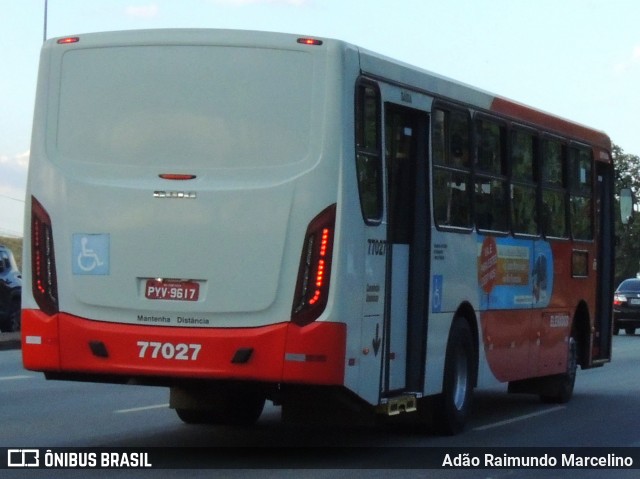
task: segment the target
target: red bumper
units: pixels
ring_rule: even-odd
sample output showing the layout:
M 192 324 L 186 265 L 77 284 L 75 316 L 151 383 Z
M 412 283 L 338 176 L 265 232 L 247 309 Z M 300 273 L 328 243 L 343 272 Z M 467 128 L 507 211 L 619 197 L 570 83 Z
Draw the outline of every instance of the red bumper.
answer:
M 23 363 L 28 370 L 113 375 L 125 377 L 160 377 L 251 380 L 267 382 L 330 385 L 342 385 L 344 381 L 346 326 L 341 323 L 314 323 L 301 328 L 289 322 L 254 328 L 185 328 L 129 325 L 87 320 L 64 313 L 49 316 L 38 310 L 22 310 L 22 341 Z

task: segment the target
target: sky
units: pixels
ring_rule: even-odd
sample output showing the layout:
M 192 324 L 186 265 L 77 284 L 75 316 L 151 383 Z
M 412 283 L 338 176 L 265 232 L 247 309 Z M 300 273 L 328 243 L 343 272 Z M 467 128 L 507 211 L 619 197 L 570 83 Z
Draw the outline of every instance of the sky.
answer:
M 46 38 L 89 32 L 155 28 L 222 28 L 273 31 L 337 38 L 540 109 L 604 131 L 627 153 L 640 155 L 640 2 L 636 0 L 47 0 Z M 39 53 L 44 37 L 45 0 L 0 0 L 0 235 L 22 236 L 23 214 Z

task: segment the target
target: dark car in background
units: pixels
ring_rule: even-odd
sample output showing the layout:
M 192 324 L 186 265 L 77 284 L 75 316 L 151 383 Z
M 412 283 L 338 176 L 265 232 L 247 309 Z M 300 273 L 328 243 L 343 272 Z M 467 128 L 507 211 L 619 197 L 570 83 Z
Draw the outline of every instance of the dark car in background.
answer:
M 22 283 L 21 274 L 16 264 L 13 254 L 9 248 L 0 244 L 0 330 L 4 332 L 20 331 L 21 305 L 21 295 Z
M 640 278 L 632 278 L 622 281 L 614 293 L 614 301 L 613 305 L 614 311 L 614 334 L 618 334 L 620 329 L 624 329 L 626 333 L 630 335 L 635 334 L 635 330 L 640 327 Z

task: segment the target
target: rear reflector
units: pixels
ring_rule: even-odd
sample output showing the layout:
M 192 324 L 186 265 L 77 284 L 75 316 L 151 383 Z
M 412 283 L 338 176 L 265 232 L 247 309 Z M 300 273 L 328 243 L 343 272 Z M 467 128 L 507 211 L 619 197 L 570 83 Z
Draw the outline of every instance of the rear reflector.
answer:
M 189 174 L 180 174 L 169 173 L 165 174 L 159 174 L 159 177 L 163 179 L 172 180 L 188 180 L 195 179 L 197 175 Z
M 306 233 L 302 251 L 291 319 L 296 325 L 303 326 L 316 320 L 324 310 L 327 304 L 330 281 L 333 243 L 335 228 L 336 204 L 328 207 L 310 222 Z

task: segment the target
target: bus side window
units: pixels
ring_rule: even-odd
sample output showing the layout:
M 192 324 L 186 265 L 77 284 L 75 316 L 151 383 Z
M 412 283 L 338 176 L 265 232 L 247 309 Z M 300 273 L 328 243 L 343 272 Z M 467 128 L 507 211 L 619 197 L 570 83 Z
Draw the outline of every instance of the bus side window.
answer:
M 380 95 L 378 89 L 372 84 L 362 84 L 357 87 L 355 120 L 356 134 L 356 165 L 358 186 L 361 208 L 364 220 L 368 223 L 375 223 L 380 221 L 382 216 L 382 176 L 380 136 L 381 127 L 380 104 Z
M 563 165 L 563 154 L 564 146 L 560 141 L 554 140 L 547 140 L 543 142 L 542 155 L 542 213 L 541 217 L 544 236 L 560 238 L 566 238 L 568 234 L 566 218 L 566 198 Z
M 462 227 L 467 228 L 471 227 L 471 202 L 470 193 L 471 189 L 469 125 L 469 118 L 466 112 L 455 110 L 447 111 L 440 109 L 434 109 L 432 123 L 433 160 L 434 166 L 433 192 L 434 216 L 436 223 L 440 226 Z
M 590 151 L 585 148 L 574 148 L 572 147 L 568 149 L 569 182 L 570 194 L 570 208 L 571 228 L 573 239 L 589 240 L 593 239 L 592 184 L 593 184 L 592 169 L 592 156 Z
M 514 233 L 518 234 L 536 235 L 538 230 L 536 188 L 535 165 L 535 160 L 536 139 L 533 133 L 516 129 L 512 131 L 511 142 L 511 224 Z
M 505 127 L 495 122 L 481 119 L 476 122 L 477 150 L 474 205 L 476 225 L 478 229 L 494 231 L 506 232 L 508 228 L 508 217 L 507 186 L 505 169 L 505 150 L 506 142 Z

